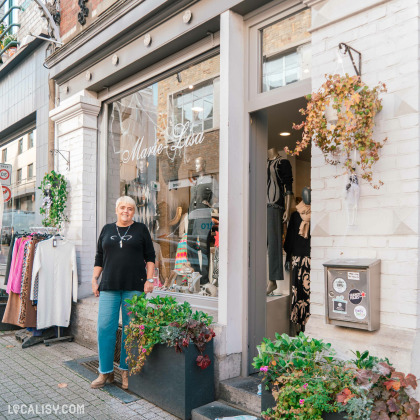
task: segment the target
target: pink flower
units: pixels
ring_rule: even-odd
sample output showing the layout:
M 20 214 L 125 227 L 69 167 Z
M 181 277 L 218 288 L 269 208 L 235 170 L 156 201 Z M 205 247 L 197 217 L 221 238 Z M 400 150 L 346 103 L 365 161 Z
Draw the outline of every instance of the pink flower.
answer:
M 268 366 L 262 366 L 261 368 L 260 366 L 260 371 L 267 372 L 268 370 Z
M 146 353 L 146 349 L 144 347 L 142 350 L 143 353 Z
M 144 325 L 140 325 L 140 329 L 143 330 L 145 329 L 145 326 Z
M 299 402 L 300 405 L 303 405 L 304 403 L 304 399 L 300 399 Z
M 308 383 L 305 383 L 303 386 L 304 389 L 306 389 L 308 385 Z
M 131 315 L 132 313 L 132 311 L 130 311 L 126 313 L 128 314 L 126 315 Z

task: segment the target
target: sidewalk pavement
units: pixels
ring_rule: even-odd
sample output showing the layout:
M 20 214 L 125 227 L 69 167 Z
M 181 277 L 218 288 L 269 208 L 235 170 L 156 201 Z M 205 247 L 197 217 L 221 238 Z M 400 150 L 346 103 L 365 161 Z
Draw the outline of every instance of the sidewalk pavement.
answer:
M 142 419 L 152 420 L 163 419 L 169 420 L 177 418 L 143 399 L 139 399 L 133 402 L 125 404 L 119 399 L 112 396 L 103 389 L 91 389 L 89 381 L 64 365 L 64 362 L 85 357 L 94 356 L 95 352 L 74 342 L 60 342 L 47 346 L 40 344 L 25 349 L 21 349 L 21 343 L 15 339 L 14 332 L 0 332 L 0 418 L 11 419 L 34 419 L 38 418 L 55 419 Z M 77 405 L 79 405 L 79 412 L 83 410 L 82 414 L 77 414 Z M 58 384 L 68 384 L 60 389 Z

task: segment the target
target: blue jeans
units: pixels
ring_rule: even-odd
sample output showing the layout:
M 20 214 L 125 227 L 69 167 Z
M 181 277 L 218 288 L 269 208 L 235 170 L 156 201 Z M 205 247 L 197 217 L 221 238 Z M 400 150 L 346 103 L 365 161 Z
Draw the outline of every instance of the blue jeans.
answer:
M 141 295 L 140 291 L 124 291 L 100 291 L 97 329 L 98 339 L 99 369 L 99 373 L 105 374 L 113 371 L 114 354 L 116 345 L 116 334 L 119 323 L 119 317 L 120 307 L 122 310 L 122 335 L 120 361 L 120 369 L 124 370 L 128 370 L 128 366 L 126 361 L 127 355 L 125 347 L 125 342 L 126 336 L 125 331 L 125 326 L 129 324 L 130 320 L 128 313 L 127 304 L 124 299 L 130 299 L 136 294 Z

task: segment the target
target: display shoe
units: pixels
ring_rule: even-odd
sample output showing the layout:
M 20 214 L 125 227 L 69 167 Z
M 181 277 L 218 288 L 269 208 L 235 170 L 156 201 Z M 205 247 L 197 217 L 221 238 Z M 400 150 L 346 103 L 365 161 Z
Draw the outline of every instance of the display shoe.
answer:
M 270 280 L 268 285 L 267 288 L 267 295 L 269 295 L 277 289 L 277 285 L 276 281 L 272 281 Z
M 114 372 L 109 372 L 111 373 L 103 374 L 99 374 L 98 378 L 94 380 L 91 384 L 91 388 L 97 389 L 95 388 L 100 388 L 104 387 L 106 383 L 110 383 L 114 382 Z
M 121 373 L 122 382 L 121 383 L 122 389 L 128 389 L 128 370 L 122 370 Z

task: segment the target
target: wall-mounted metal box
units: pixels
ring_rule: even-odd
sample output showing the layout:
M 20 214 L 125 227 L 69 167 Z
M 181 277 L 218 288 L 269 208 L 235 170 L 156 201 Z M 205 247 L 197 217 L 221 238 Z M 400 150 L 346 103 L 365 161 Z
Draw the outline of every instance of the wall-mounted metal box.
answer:
M 324 263 L 325 281 L 325 294 L 326 322 L 329 324 L 373 331 L 379 329 L 380 323 L 380 260 L 368 259 L 337 259 Z

